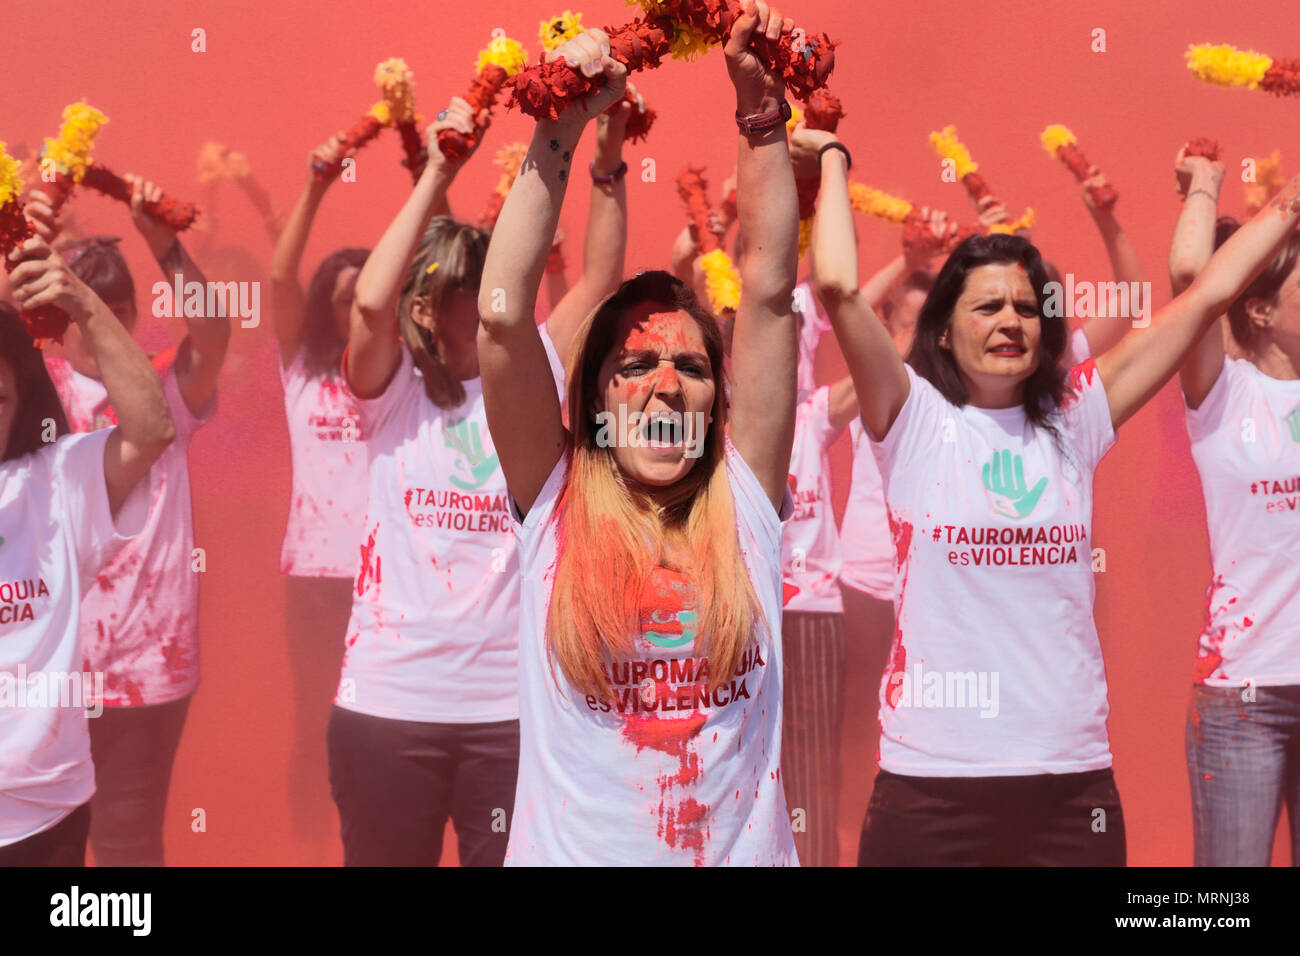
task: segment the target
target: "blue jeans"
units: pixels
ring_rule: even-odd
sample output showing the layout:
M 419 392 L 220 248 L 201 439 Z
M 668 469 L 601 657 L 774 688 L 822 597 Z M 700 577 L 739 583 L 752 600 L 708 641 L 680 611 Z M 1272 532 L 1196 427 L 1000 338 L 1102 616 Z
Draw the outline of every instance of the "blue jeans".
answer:
M 1300 810 L 1300 686 L 1253 687 L 1254 701 L 1244 701 L 1245 688 L 1194 686 L 1188 712 L 1186 750 L 1193 806 L 1195 866 L 1268 866 L 1282 803 L 1287 805 L 1294 865 L 1300 861 L 1300 827 L 1296 818 Z

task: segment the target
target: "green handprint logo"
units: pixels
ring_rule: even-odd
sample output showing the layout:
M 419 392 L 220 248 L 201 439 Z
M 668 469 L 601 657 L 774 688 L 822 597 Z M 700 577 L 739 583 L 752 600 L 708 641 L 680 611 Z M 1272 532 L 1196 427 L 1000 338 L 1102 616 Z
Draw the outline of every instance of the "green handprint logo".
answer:
M 462 419 L 450 428 L 444 426 L 443 433 L 445 445 L 464 456 L 464 461 L 457 461 L 457 467 L 469 474 L 471 480 L 465 481 L 454 474 L 448 477 L 451 483 L 462 490 L 468 491 L 478 489 L 490 478 L 497 468 L 498 458 L 496 454 L 486 456 L 483 451 L 479 425 Z
M 1047 477 L 1040 478 L 1031 491 L 1026 487 L 1022 457 L 1004 450 L 993 454 L 992 461 L 983 465 L 983 481 L 995 514 L 1018 520 L 1028 517 L 1039 501 L 1048 484 Z
M 1286 416 L 1284 420 L 1289 428 L 1292 439 L 1300 444 L 1300 407 L 1296 407 L 1290 414 Z

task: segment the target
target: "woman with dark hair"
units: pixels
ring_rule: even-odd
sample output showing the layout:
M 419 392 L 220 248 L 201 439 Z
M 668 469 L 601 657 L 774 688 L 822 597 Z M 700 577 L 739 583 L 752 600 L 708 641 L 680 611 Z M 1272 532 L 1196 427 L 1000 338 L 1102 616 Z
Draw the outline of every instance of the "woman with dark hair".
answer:
M 862 864 L 1124 864 L 1124 826 L 1106 732 L 1106 682 L 1092 610 L 1091 525 L 1093 472 L 1123 424 L 1168 380 L 1199 337 L 1292 232 L 1300 215 L 1300 177 L 1287 198 L 1259 215 L 1217 254 L 1191 288 L 1105 354 L 1065 372 L 1058 364 L 1068 337 L 1064 320 L 1044 308 L 1047 278 L 1037 249 L 1017 236 L 973 237 L 958 247 L 944 264 L 922 310 L 907 364 L 860 295 L 844 157 L 829 149 L 822 157 L 822 189 L 814 231 L 823 296 L 858 390 L 862 418 L 881 468 L 897 556 L 895 639 L 881 693 L 881 765 L 864 824 L 859 857 Z
M 17 264 L 10 276 L 14 298 L 23 309 L 54 306 L 69 314 L 96 363 L 118 415 L 117 426 L 71 437 L 51 380 L 17 313 L 0 303 L 0 692 L 11 701 L 0 713 L 0 866 L 83 866 L 96 773 L 91 758 L 91 728 L 103 718 L 90 662 L 83 663 L 81 639 L 82 598 L 103 566 L 144 529 L 149 502 L 146 493 L 131 494 L 176 435 L 162 387 L 147 358 L 101 301 L 41 238 L 30 239 L 9 256 Z
M 87 661 L 105 674 L 104 714 L 90 725 L 97 778 L 90 838 L 97 866 L 163 865 L 164 857 L 163 823 L 171 774 L 191 699 L 199 684 L 198 575 L 192 570 L 194 538 L 188 451 L 195 433 L 215 415 L 217 383 L 231 334 L 226 308 L 213 315 L 186 315 L 186 333 L 178 346 L 151 359 L 176 428 L 176 438 L 149 474 L 149 520 L 141 533 L 102 568 L 82 605 L 81 634 Z M 74 431 L 89 431 L 115 424 L 119 418 L 95 352 L 77 329 L 69 327 L 60 353 L 47 355 L 47 364 Z M 110 309 L 129 333 L 136 325 L 135 286 L 115 238 L 95 237 L 62 247 L 68 266 Z M 130 210 L 134 222 L 162 270 L 169 299 L 174 281 L 205 283 L 173 230 L 144 213 L 144 202 L 160 198 L 161 189 L 139 178 L 128 177 L 134 184 Z M 45 195 L 33 191 L 26 208 L 41 234 L 52 240 L 58 227 Z
M 1227 308 L 1227 325 L 1240 357 L 1226 355 L 1224 339 L 1218 328 L 1208 328 L 1179 370 L 1192 455 L 1202 482 L 1209 531 L 1212 577 L 1207 592 L 1205 627 L 1199 637 L 1186 730 L 1186 752 L 1193 807 L 1195 865 L 1200 866 L 1268 866 L 1282 804 L 1288 808 L 1293 865 L 1300 865 L 1300 561 L 1300 367 L 1300 234 L 1292 234 L 1280 251 Z M 1177 171 L 1184 204 L 1171 252 L 1170 269 L 1175 289 L 1193 282 L 1215 249 L 1227 245 L 1245 228 L 1225 218 L 1212 230 L 1224 164 L 1180 154 Z
M 285 627 L 294 686 L 294 725 L 289 771 L 289 792 L 294 831 L 310 861 L 324 862 L 323 850 L 332 828 L 324 741 L 333 690 L 337 683 L 358 558 L 366 501 L 366 440 L 357 403 L 343 381 L 341 365 L 357 277 L 369 254 L 362 248 L 340 248 L 324 257 L 303 291 L 299 281 L 300 264 L 320 205 L 351 153 L 342 149 L 340 133 L 310 153 L 305 185 L 274 248 L 270 271 L 270 293 L 291 457 L 291 491 L 279 567 L 285 587 Z
M 734 325 L 730 411 L 725 396 L 722 334 L 686 284 L 662 271 L 629 279 L 596 310 L 577 337 L 568 368 L 566 429 L 532 317 L 547 253 L 566 191 L 569 161 L 588 119 L 622 94 L 626 73 L 600 30 L 587 31 L 550 55 L 606 83 L 555 120 L 539 119 L 526 161 L 507 198 L 488 255 L 479 297 L 479 353 L 489 418 L 507 479 L 521 556 L 522 613 L 520 649 L 521 759 L 508 862 L 514 865 L 776 865 L 797 863 L 780 772 L 782 696 L 781 523 L 790 511 L 787 477 L 795 418 L 796 322 L 792 306 L 797 250 L 797 201 L 782 119 L 783 84 L 750 49 L 790 32 L 794 24 L 760 2 L 737 18 L 724 51 L 743 124 L 739 144 L 739 220 L 744 250 L 738 263 L 743 289 Z
M 519 563 L 506 505 L 505 482 L 485 412 L 476 346 L 480 282 L 491 233 L 436 214 L 462 164 L 434 149 L 414 191 L 380 239 L 358 278 L 344 371 L 358 404 L 369 457 L 369 497 L 343 667 L 327 733 L 331 787 L 341 817 L 345 865 L 438 865 L 448 816 L 456 828 L 461 865 L 497 866 L 504 858 L 518 765 L 518 703 Z M 565 350 L 577 323 L 618 284 L 626 246 L 626 191 L 621 154 L 629 108 L 623 105 L 600 120 L 582 275 L 550 315 L 543 330 L 545 380 L 552 402 L 563 371 L 556 350 Z M 443 118 L 429 127 L 431 143 L 442 129 L 473 130 L 476 116 L 464 99 L 453 98 Z

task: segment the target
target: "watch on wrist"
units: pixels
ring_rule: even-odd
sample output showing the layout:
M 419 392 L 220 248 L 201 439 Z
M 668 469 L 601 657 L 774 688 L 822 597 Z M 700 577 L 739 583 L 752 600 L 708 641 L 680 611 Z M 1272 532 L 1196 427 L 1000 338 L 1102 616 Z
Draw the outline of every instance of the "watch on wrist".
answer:
M 741 132 L 747 135 L 765 131 L 788 121 L 792 115 L 792 110 L 788 101 L 782 100 L 778 108 L 770 111 L 742 116 L 738 111 L 735 117 L 737 125 Z

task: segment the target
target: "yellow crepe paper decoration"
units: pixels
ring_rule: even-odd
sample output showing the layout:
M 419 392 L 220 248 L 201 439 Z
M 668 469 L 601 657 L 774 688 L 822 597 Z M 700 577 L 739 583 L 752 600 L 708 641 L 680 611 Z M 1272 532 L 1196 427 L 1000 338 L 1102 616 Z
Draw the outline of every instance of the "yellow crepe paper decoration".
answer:
M 519 42 L 503 36 L 494 37 L 490 44 L 478 54 L 476 71 L 481 73 L 490 65 L 500 66 L 508 76 L 513 76 L 523 70 L 527 63 L 527 55 L 525 49 Z
M 376 65 L 374 81 L 381 88 L 383 99 L 369 111 L 382 125 L 391 127 L 404 122 L 416 121 L 413 96 L 414 76 L 402 58 L 390 58 Z
M 725 250 L 716 249 L 700 257 L 700 265 L 705 274 L 707 291 L 711 306 L 715 313 L 726 311 L 734 312 L 738 307 L 741 288 L 740 276 Z
M 1245 87 L 1255 90 L 1274 61 L 1269 56 L 1252 51 L 1243 51 L 1229 45 L 1192 44 L 1185 53 L 1188 67 L 1196 77 L 1205 82 L 1226 87 Z
M 566 11 L 546 21 L 541 22 L 539 29 L 539 35 L 544 50 L 549 52 L 586 30 L 581 24 L 582 14 Z
M 901 224 L 912 210 L 913 206 L 910 202 L 856 182 L 851 182 L 849 186 L 850 202 L 854 210 L 876 216 L 892 222 Z
M 7 154 L 7 146 L 4 142 L 0 142 L 0 207 L 16 201 L 23 189 L 24 183 L 19 174 L 19 162 Z
M 958 140 L 955 126 L 946 126 L 941 132 L 932 132 L 929 137 L 931 143 L 941 158 L 954 160 L 955 166 L 955 173 L 959 180 L 978 169 L 978 165 L 972 161 L 970 154 L 965 145 Z
M 101 111 L 81 101 L 67 106 L 63 112 L 63 122 L 57 139 L 46 138 L 42 157 L 51 159 L 58 170 L 71 176 L 74 182 L 81 183 L 90 162 L 90 154 L 97 131 L 109 120 Z
M 1060 124 L 1053 124 L 1045 128 L 1041 135 L 1041 140 L 1044 147 L 1052 156 L 1057 157 L 1065 146 L 1077 144 L 1077 140 L 1073 133 L 1065 126 Z

